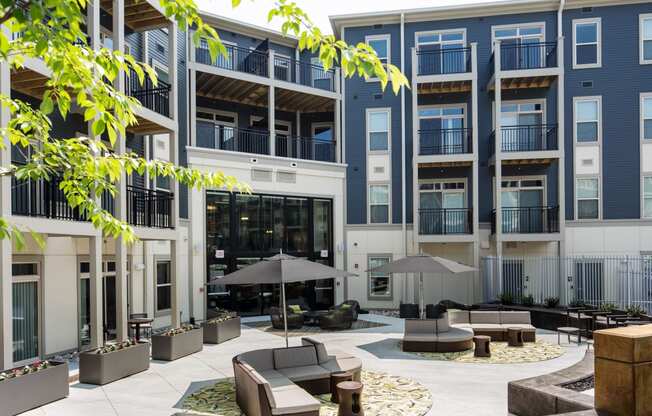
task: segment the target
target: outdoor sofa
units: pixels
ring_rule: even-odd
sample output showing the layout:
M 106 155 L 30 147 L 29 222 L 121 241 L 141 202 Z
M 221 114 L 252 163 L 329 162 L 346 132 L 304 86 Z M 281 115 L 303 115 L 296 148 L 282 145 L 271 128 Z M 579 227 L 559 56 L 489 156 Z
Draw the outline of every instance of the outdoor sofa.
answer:
M 295 313 L 289 308 L 286 309 L 287 319 L 287 329 L 299 329 L 303 327 L 304 321 L 304 315 Z M 272 323 L 272 327 L 276 329 L 284 329 L 285 327 L 282 309 L 277 307 L 271 307 L 270 310 L 270 318 Z
M 362 366 L 360 359 L 346 354 L 329 355 L 323 343 L 307 338 L 302 338 L 302 346 L 297 347 L 254 350 L 235 356 L 233 362 L 236 390 L 236 401 L 242 411 L 248 416 L 290 415 L 295 416 L 319 416 L 320 403 L 313 395 L 330 393 L 330 374 L 339 371 L 348 371 L 352 373 L 353 379 L 359 381 Z
M 405 330 L 402 345 L 403 351 L 414 352 L 456 352 L 470 349 L 473 345 L 473 331 L 468 328 L 460 328 L 452 327 L 449 323 L 449 318 L 447 313 L 443 313 L 441 318 L 437 319 L 405 319 Z
M 467 330 L 472 330 L 475 335 L 483 335 L 490 336 L 492 341 L 507 341 L 507 328 L 520 328 L 523 332 L 523 340 L 526 342 L 536 342 L 536 328 L 531 323 L 530 316 L 530 312 L 526 311 L 449 311 L 449 322 L 452 327 Z

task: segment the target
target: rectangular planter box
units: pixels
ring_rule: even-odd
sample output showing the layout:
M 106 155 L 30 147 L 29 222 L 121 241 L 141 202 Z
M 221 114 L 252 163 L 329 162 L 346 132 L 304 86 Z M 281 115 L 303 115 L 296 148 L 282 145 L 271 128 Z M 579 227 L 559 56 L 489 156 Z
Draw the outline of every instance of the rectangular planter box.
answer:
M 37 372 L 6 380 L 0 382 L 0 415 L 15 415 L 69 396 L 69 386 L 68 379 L 69 375 L 68 364 L 64 362 L 56 363 L 52 361 L 53 366 Z
M 203 332 L 202 328 L 198 328 L 183 333 L 171 336 L 159 335 L 153 336 L 151 340 L 152 344 L 152 359 L 170 361 L 183 357 L 202 350 L 203 346 Z
M 103 385 L 140 372 L 147 370 L 150 364 L 149 353 L 150 344 L 146 342 L 142 342 L 134 346 L 104 354 L 98 354 L 94 352 L 84 352 L 79 355 L 79 379 L 80 383 Z
M 241 334 L 241 318 L 238 316 L 222 322 L 203 325 L 204 332 L 203 335 L 203 342 L 209 344 L 218 344 L 240 336 Z

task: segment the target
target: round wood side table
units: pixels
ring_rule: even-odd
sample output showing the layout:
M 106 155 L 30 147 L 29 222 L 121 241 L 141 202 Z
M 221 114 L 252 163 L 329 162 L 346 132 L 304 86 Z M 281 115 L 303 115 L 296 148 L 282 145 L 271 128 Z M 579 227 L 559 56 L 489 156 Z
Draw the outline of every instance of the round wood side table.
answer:
M 331 402 L 335 403 L 339 403 L 339 401 L 337 385 L 342 382 L 349 381 L 353 381 L 353 373 L 346 371 L 337 371 L 332 373 L 331 372 L 330 380 Z
M 474 356 L 477 357 L 491 357 L 491 353 L 490 346 L 491 336 L 478 335 L 473 337 L 473 341 L 475 345 Z
M 523 332 L 521 328 L 515 328 L 511 327 L 507 328 L 508 346 L 513 347 L 521 347 L 524 345 L 523 336 Z
M 363 384 L 361 382 L 353 381 L 345 381 L 337 384 L 337 389 L 339 397 L 339 401 L 338 416 L 363 416 L 364 414 L 361 398 L 363 388 Z

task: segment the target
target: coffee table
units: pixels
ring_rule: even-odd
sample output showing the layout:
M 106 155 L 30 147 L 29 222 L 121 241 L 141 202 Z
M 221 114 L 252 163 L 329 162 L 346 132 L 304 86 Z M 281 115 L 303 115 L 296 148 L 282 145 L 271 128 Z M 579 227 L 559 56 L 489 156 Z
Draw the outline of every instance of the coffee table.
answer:
M 339 399 L 338 416 L 360 416 L 365 415 L 361 401 L 361 396 L 363 388 L 363 384 L 361 382 L 353 381 L 345 381 L 337 384 L 337 388 Z

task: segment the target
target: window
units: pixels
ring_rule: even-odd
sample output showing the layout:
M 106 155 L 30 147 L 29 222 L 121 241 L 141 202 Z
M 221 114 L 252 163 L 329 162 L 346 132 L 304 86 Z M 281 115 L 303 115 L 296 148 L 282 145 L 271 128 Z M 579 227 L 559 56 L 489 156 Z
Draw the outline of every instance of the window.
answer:
M 372 47 L 376 53 L 380 61 L 385 65 L 391 62 L 391 51 L 390 40 L 391 38 L 389 34 L 381 35 L 365 36 L 365 43 Z M 366 81 L 378 81 L 378 78 L 370 78 Z
M 156 261 L 156 298 L 157 312 L 166 311 L 171 309 L 171 262 L 166 260 L 167 261 Z
M 599 219 L 599 183 L 598 178 L 580 178 L 576 180 L 576 198 L 577 200 L 576 219 Z
M 643 179 L 643 210 L 642 217 L 647 218 L 652 218 L 652 176 L 644 176 Z
M 601 19 L 582 19 L 573 21 L 573 68 L 577 69 L 601 67 Z
M 382 185 L 369 185 L 369 223 L 389 223 L 389 185 L 384 184 Z
M 391 276 L 387 273 L 374 273 L 370 272 L 368 275 L 369 287 L 368 298 L 372 300 L 375 299 L 391 299 L 392 293 Z M 391 257 L 387 255 L 370 255 L 368 258 L 368 269 L 379 267 L 390 262 L 391 261 Z
M 652 14 L 640 15 L 639 35 L 640 37 L 640 64 L 652 64 Z
M 601 102 L 600 98 L 581 98 L 575 100 L 574 109 L 575 131 L 575 138 L 577 143 L 588 142 L 598 142 L 601 135 Z
M 652 140 L 652 94 L 646 94 L 641 96 L 641 131 L 642 139 L 647 140 Z
M 465 35 L 465 29 L 436 32 L 424 32 L 416 34 L 416 42 L 418 53 L 418 73 L 426 75 L 429 74 L 438 74 L 461 73 L 467 71 L 467 63 L 465 47 L 466 46 Z
M 368 110 L 367 115 L 367 137 L 369 151 L 389 151 L 390 119 L 390 110 L 386 109 L 380 110 Z

